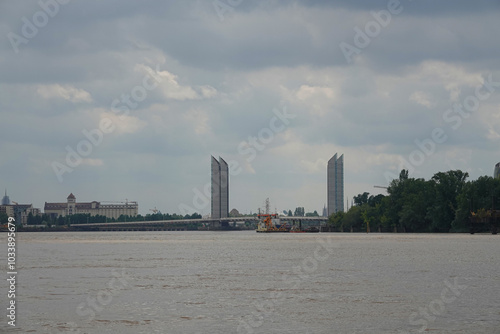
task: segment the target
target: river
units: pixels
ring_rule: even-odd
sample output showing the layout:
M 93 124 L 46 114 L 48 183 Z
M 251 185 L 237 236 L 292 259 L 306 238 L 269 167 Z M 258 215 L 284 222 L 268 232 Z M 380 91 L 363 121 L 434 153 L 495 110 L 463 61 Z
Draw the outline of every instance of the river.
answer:
M 0 332 L 17 333 L 100 333 L 298 333 L 500 333 L 500 236 L 459 234 L 363 234 L 359 233 L 261 234 L 250 231 L 233 232 L 100 232 L 17 233 L 17 260 L 18 272 L 16 284 L 17 326 L 11 329 L 5 316 L 0 327 Z M 0 246 L 6 255 L 7 234 L 0 234 Z M 7 307 L 7 284 L 3 282 L 2 304 Z

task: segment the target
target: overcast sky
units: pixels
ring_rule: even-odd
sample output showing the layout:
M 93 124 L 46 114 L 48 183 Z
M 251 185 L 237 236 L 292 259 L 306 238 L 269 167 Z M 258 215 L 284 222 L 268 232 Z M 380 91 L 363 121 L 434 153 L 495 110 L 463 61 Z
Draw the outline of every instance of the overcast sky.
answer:
M 5 1 L 0 1 L 0 188 L 7 188 L 11 200 L 43 208 L 44 202 L 64 202 L 71 191 L 79 201 L 138 201 L 142 215 L 155 207 L 165 213 L 210 213 L 209 198 L 202 194 L 209 188 L 211 155 L 223 158 L 233 166 L 230 181 L 230 206 L 244 213 L 255 212 L 269 196 L 272 207 L 281 210 L 304 206 L 307 211 L 321 211 L 326 201 L 326 162 L 336 153 L 345 155 L 345 196 L 350 198 L 362 192 L 381 193 L 374 185 L 384 186 L 403 168 L 410 168 L 410 176 L 428 179 L 436 172 L 457 169 L 469 172 L 471 179 L 493 174 L 494 165 L 500 161 L 500 2 L 456 0 L 326 1 L 181 0 L 161 1 L 79 1 L 75 0 Z

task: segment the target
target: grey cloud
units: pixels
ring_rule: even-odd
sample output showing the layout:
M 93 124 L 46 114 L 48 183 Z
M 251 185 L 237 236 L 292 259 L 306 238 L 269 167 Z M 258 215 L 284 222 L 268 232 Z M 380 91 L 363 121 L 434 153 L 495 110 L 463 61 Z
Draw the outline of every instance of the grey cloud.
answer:
M 269 185 L 276 189 L 293 188 L 309 182 L 322 182 L 323 174 L 297 175 L 296 157 L 278 159 L 271 154 L 294 140 L 308 150 L 334 147 L 363 154 L 367 147 L 383 147 L 383 154 L 405 156 L 415 148 L 413 140 L 425 138 L 435 126 L 450 127 L 442 119 L 442 114 L 450 105 L 450 92 L 445 85 L 457 80 L 460 101 L 474 90 L 470 83 L 460 83 L 464 77 L 493 73 L 500 82 L 498 63 L 499 45 L 493 41 L 500 32 L 498 1 L 401 1 L 405 9 L 348 65 L 339 47 L 340 42 L 354 43 L 355 26 L 362 28 L 372 18 L 370 11 L 387 8 L 387 1 L 244 1 L 220 21 L 211 1 L 114 1 L 73 1 L 60 8 L 60 12 L 15 54 L 6 36 L 10 32 L 20 33 L 23 16 L 29 18 L 40 9 L 37 1 L 0 3 L 0 134 L 2 151 L 10 154 L 0 157 L 0 172 L 12 175 L 11 182 L 27 193 L 35 180 L 55 202 L 72 190 L 91 195 L 93 190 L 84 180 L 99 180 L 103 198 L 86 195 L 89 199 L 116 199 L 111 189 L 124 193 L 136 188 L 146 203 L 155 203 L 144 184 L 153 187 L 156 182 L 181 188 L 183 199 L 191 197 L 191 188 L 208 181 L 209 155 L 213 154 L 245 160 L 238 152 L 238 145 L 269 125 L 273 109 L 284 105 L 298 117 L 288 126 L 292 137 L 278 135 L 252 163 L 257 175 L 243 173 L 236 182 L 258 198 Z M 81 165 L 60 185 L 50 167 L 50 161 L 64 159 L 66 145 L 75 146 L 83 137 L 81 130 L 95 128 L 99 117 L 110 110 L 111 102 L 140 84 L 145 74 L 134 69 L 138 63 L 176 75 L 179 86 L 195 91 L 184 100 L 185 95 L 166 94 L 159 88 L 148 92 L 148 97 L 130 112 L 130 123 L 137 126 L 134 131 L 108 134 L 102 145 L 94 149 L 90 159 L 102 160 L 102 166 Z M 441 146 L 439 154 L 472 149 L 479 151 L 469 166 L 477 171 L 497 153 L 497 140 L 488 137 L 485 110 L 497 110 L 499 102 L 498 92 L 457 131 L 449 131 L 449 140 Z M 89 92 L 91 99 L 72 99 L 43 98 L 37 94 L 37 86 L 59 85 Z M 316 95 L 303 100 L 294 96 L 302 85 L 335 90 L 335 98 Z M 349 178 L 368 183 L 392 164 L 382 159 L 379 166 L 358 172 Z M 445 82 L 420 67 L 429 62 L 460 72 Z M 442 168 L 443 155 L 438 155 L 418 172 L 430 173 L 436 168 Z M 165 202 L 174 207 L 179 199 L 165 191 Z M 218 92 L 205 97 L 200 93 L 203 86 L 211 86 Z M 315 198 L 298 200 L 323 203 L 323 193 Z M 416 103 L 427 96 L 432 103 L 427 106 Z M 258 204 L 253 202 L 241 210 L 252 208 Z M 172 170 L 176 177 L 168 177 L 167 169 Z M 21 157 L 18 151 L 36 160 Z M 498 127 L 492 115 L 490 124 Z M 43 193 L 35 199 L 42 203 Z
M 481 0 L 477 1 L 459 0 L 443 0 L 439 1 L 429 0 L 420 0 L 416 1 L 410 0 L 394 0 L 404 6 L 407 6 L 410 10 L 406 11 L 405 14 L 414 15 L 442 15 L 459 14 L 467 15 L 474 12 L 483 12 L 496 11 L 500 10 L 500 4 L 494 0 Z M 387 8 L 388 0 L 336 0 L 332 1 L 328 0 L 297 0 L 293 3 L 298 3 L 302 6 L 307 7 L 316 7 L 339 8 L 360 11 L 367 11 Z M 290 1 L 283 0 L 273 2 L 282 6 L 290 3 Z

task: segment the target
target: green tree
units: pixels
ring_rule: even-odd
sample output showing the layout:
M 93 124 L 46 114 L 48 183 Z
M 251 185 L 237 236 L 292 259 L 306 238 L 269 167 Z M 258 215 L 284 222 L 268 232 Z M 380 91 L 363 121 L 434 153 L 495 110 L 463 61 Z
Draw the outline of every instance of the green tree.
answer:
M 405 186 L 409 179 L 408 170 L 403 169 L 400 173 L 399 178 L 391 181 L 387 191 L 389 195 L 390 201 L 389 208 L 386 212 L 385 217 L 386 219 L 385 224 L 387 229 L 396 231 L 398 227 L 401 229 L 400 223 L 400 219 L 399 214 L 402 209 L 404 202 L 403 198 Z
M 388 192 L 390 196 L 390 209 L 385 212 L 385 224 L 389 224 L 392 229 L 404 232 L 425 232 L 429 223 L 427 216 L 427 212 L 432 205 L 433 191 L 433 186 L 432 182 L 421 179 L 410 178 L 407 170 L 402 170 L 398 179 L 392 180 L 388 188 Z
M 428 218 L 428 212 L 433 204 L 434 188 L 432 182 L 419 179 L 410 178 L 405 182 L 404 186 L 401 209 L 399 213 L 399 226 L 402 232 L 428 232 L 430 221 Z
M 42 215 L 34 215 L 30 213 L 28 216 L 27 220 L 27 224 L 30 225 L 42 225 Z
M 295 209 L 294 216 L 298 216 L 303 217 L 305 215 L 305 211 L 304 207 L 298 207 Z
M 329 223 L 333 225 L 335 229 L 339 231 L 344 232 L 344 218 L 345 214 L 343 211 L 339 211 L 334 214 L 330 215 L 329 219 Z
M 371 206 L 371 207 L 375 207 L 378 204 L 380 204 L 385 196 L 381 194 L 379 194 L 375 196 L 371 195 L 368 199 L 367 204 Z
M 0 215 L 0 224 L 7 224 L 8 222 L 8 218 L 9 218 L 7 214 L 3 212 L 1 212 Z
M 49 227 L 53 225 L 54 221 L 53 217 L 50 215 L 46 214 L 42 214 L 42 216 L 37 219 L 37 223 L 40 225 L 48 225 Z
M 65 225 L 66 221 L 66 219 L 64 217 L 60 216 L 57 218 L 56 225 L 60 226 Z
M 361 231 L 363 223 L 363 221 L 362 214 L 363 210 L 361 206 L 354 206 L 349 209 L 349 210 L 343 217 L 342 222 L 343 230 L 346 231 L 352 231 L 357 232 Z
M 437 173 L 429 180 L 410 178 L 408 170 L 402 169 L 398 178 L 391 181 L 387 190 L 388 196 L 381 195 L 371 196 L 366 192 L 358 195 L 353 198 L 356 204 L 341 218 L 334 216 L 330 217 L 329 223 L 341 229 L 364 230 L 369 222 L 371 231 L 432 232 L 456 232 L 468 230 L 471 211 L 483 210 L 485 212 L 494 206 L 500 210 L 500 180 L 489 177 L 480 177 L 477 181 L 467 182 L 468 173 L 457 170 Z
M 319 215 L 316 210 L 314 212 L 310 212 L 306 213 L 306 217 L 318 217 Z
M 457 203 L 457 199 L 465 184 L 468 174 L 458 170 L 452 170 L 447 172 L 439 172 L 434 175 L 431 180 L 434 184 L 434 201 L 428 212 L 431 221 L 430 230 L 432 232 L 449 232 L 452 226 L 452 222 L 455 220 L 456 212 L 458 208 Z
M 358 194 L 357 196 L 353 197 L 354 203 L 355 205 L 360 206 L 368 203 L 369 193 L 367 192 L 362 193 L 364 194 Z
M 368 225 L 370 228 L 370 230 L 378 227 L 380 221 L 377 213 L 378 213 L 375 207 L 368 204 L 368 203 L 362 206 L 361 207 L 361 214 L 362 220 L 361 231 L 368 231 Z
M 495 208 L 500 210 L 500 180 L 487 176 L 480 176 L 477 180 L 468 182 L 463 186 L 461 191 L 457 198 L 457 208 L 454 221 L 452 223 L 452 231 L 457 232 L 465 232 L 469 230 L 469 219 L 471 215 L 471 212 L 477 212 L 482 209 L 487 210 L 492 209 L 494 199 L 496 199 Z

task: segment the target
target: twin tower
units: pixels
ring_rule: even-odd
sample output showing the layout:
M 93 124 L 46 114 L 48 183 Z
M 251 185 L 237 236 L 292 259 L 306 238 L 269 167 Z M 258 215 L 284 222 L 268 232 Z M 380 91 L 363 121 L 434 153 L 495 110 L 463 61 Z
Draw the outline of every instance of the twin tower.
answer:
M 337 153 L 328 161 L 327 170 L 327 211 L 328 217 L 340 211 L 344 211 L 344 156 L 342 155 L 337 158 Z
M 220 156 L 218 161 L 212 155 L 211 160 L 211 216 L 213 219 L 222 218 L 227 218 L 229 214 L 229 170 L 228 165 Z
M 218 160 L 212 156 L 211 159 L 211 215 L 212 219 L 225 218 L 229 217 L 229 166 L 220 156 Z M 327 170 L 327 204 L 328 216 L 340 211 L 344 211 L 344 160 L 343 155 L 337 158 L 337 153 L 328 161 Z

